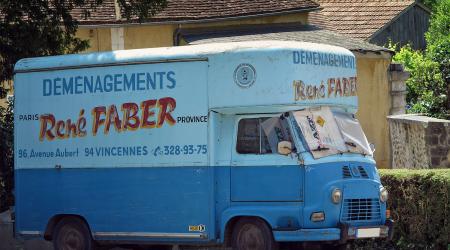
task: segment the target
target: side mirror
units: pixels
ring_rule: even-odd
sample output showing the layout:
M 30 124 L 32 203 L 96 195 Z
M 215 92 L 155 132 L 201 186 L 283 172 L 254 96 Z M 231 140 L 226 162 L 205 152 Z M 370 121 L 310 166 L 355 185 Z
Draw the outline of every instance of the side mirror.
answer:
M 375 144 L 371 143 L 369 145 L 372 152 L 373 154 L 375 151 Z
M 278 153 L 282 155 L 289 155 L 292 151 L 292 143 L 288 141 L 282 141 L 278 143 Z

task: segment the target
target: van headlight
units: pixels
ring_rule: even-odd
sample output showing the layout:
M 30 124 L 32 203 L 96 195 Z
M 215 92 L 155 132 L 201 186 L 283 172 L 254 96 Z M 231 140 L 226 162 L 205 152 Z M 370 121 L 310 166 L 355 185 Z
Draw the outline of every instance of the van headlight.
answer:
M 336 204 L 340 203 L 342 198 L 342 191 L 340 189 L 336 188 L 334 189 L 333 190 L 331 196 L 332 202 Z
M 388 192 L 385 187 L 381 187 L 380 190 L 380 201 L 384 203 L 388 200 Z

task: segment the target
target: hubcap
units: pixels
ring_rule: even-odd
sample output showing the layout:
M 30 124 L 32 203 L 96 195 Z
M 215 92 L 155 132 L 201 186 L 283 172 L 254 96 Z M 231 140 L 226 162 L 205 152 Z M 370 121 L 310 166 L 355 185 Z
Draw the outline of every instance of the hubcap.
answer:
M 60 246 L 62 246 L 62 250 L 84 250 L 85 246 L 83 236 L 79 231 L 71 227 L 65 227 L 61 232 L 62 235 L 60 243 L 61 243 Z
M 238 240 L 237 238 L 238 246 L 243 250 L 258 250 L 265 249 L 264 239 L 261 230 L 253 225 L 249 224 L 247 224 L 241 229 L 238 235 Z

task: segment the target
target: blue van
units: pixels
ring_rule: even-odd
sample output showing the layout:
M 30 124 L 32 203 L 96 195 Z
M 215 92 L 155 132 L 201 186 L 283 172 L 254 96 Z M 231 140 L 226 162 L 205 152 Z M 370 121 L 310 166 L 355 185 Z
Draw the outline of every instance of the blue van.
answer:
M 260 41 L 120 51 L 35 58 L 19 60 L 15 68 L 15 232 L 17 237 L 40 237 L 53 242 L 55 249 L 93 249 L 95 245 L 110 242 L 121 244 L 226 244 L 234 249 L 277 249 L 279 242 L 297 242 L 322 241 L 344 247 L 349 240 L 392 236 L 392 222 L 386 215 L 387 190 L 382 186 L 373 157 L 373 152 L 355 115 L 357 111 L 357 85 L 355 57 L 349 50 L 333 46 L 300 42 Z

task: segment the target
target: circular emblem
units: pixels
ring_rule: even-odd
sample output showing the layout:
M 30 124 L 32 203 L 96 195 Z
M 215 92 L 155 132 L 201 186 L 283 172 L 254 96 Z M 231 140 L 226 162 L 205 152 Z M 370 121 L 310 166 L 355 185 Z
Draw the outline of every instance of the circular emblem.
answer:
M 256 72 L 253 66 L 249 64 L 245 63 L 241 63 L 243 64 L 238 65 L 234 72 L 234 80 L 237 85 L 243 88 L 248 88 L 253 85 L 256 79 Z

